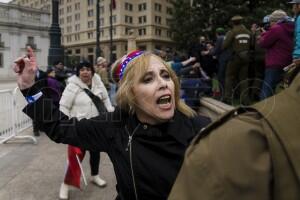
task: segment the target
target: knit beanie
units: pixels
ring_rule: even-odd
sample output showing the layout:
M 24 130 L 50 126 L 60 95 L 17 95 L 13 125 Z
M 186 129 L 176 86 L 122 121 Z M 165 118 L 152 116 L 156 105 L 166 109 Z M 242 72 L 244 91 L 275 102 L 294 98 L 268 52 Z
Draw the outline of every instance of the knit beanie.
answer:
M 95 71 L 94 72 L 94 68 L 90 62 L 86 61 L 82 61 L 77 65 L 76 70 L 76 75 L 79 76 L 80 69 L 84 67 L 90 68 L 92 72 L 93 75 Z

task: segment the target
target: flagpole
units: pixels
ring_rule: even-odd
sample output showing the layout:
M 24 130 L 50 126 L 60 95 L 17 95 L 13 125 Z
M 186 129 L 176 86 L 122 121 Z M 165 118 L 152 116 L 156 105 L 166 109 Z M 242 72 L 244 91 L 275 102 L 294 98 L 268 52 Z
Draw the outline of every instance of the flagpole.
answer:
M 112 16 L 113 4 L 113 0 L 111 0 L 110 7 L 110 62 L 112 63 L 113 61 L 112 54 L 113 38 L 113 31 L 112 33 L 113 29 L 113 25 Z

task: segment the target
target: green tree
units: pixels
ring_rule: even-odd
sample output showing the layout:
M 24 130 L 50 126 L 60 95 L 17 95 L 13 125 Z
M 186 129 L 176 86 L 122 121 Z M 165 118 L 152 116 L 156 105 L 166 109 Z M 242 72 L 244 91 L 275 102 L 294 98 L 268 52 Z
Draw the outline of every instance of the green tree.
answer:
M 173 39 L 176 43 L 179 50 L 186 50 L 194 43 L 195 43 L 200 35 L 208 36 L 214 40 L 214 32 L 217 27 L 221 27 L 228 29 L 230 25 L 229 22 L 231 17 L 235 15 L 242 15 L 245 19 L 244 24 L 248 27 L 253 23 L 261 23 L 263 17 L 269 14 L 276 9 L 282 9 L 286 11 L 290 11 L 290 5 L 289 5 L 281 0 L 250 0 L 246 1 L 242 0 L 209 0 L 211 1 L 203 0 L 193 0 L 193 5 L 191 6 L 189 0 L 174 0 L 173 3 L 174 7 L 173 18 L 171 25 L 171 30 L 173 33 Z

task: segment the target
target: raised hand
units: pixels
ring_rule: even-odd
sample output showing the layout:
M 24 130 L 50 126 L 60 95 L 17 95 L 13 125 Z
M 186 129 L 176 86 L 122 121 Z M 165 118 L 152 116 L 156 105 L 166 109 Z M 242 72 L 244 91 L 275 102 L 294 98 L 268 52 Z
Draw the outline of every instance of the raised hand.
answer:
M 35 76 L 37 69 L 37 67 L 36 58 L 32 48 L 29 45 L 27 48 L 27 55 L 17 58 L 14 62 L 13 70 L 17 73 L 17 81 L 18 85 L 21 90 L 29 88 L 34 84 Z

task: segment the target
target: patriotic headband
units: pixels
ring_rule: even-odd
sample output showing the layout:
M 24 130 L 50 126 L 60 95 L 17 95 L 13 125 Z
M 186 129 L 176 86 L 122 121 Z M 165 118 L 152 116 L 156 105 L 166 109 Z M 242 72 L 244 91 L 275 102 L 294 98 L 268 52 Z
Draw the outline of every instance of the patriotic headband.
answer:
M 122 79 L 123 75 L 128 64 L 130 62 L 134 59 L 138 57 L 145 52 L 143 51 L 135 50 L 137 51 L 134 51 L 128 54 L 117 67 L 115 74 L 116 75 L 118 76 L 120 80 Z

